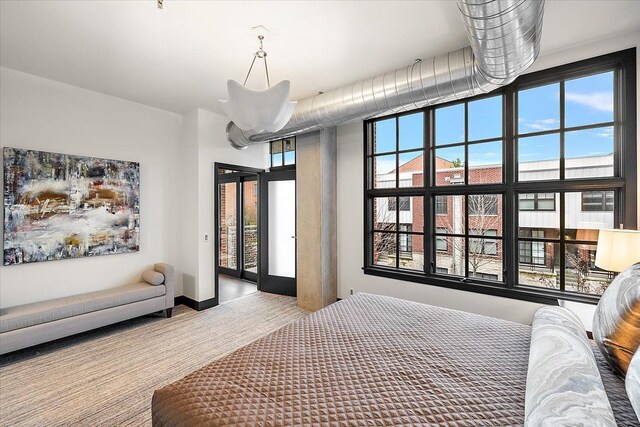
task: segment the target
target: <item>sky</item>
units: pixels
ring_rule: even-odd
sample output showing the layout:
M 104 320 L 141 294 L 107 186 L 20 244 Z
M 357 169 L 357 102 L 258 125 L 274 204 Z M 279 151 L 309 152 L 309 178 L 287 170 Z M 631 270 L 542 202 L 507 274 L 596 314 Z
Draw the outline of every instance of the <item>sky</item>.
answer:
M 613 121 L 613 71 L 565 81 L 565 127 L 572 127 Z M 560 120 L 560 83 L 555 83 L 518 92 L 518 131 L 520 135 L 559 128 Z M 443 148 L 436 147 L 464 141 L 464 104 L 435 109 L 435 143 L 437 156 L 451 160 L 459 159 L 466 163 L 463 146 Z M 502 137 L 502 103 L 500 95 L 471 102 L 468 107 L 469 141 Z M 601 155 L 613 153 L 613 127 L 603 127 L 595 129 L 569 132 L 565 133 L 565 152 L 567 158 Z M 518 141 L 518 156 L 520 162 L 558 159 L 560 154 L 559 134 L 541 136 L 520 137 Z M 422 112 L 399 117 L 399 150 L 419 148 L 422 144 L 423 126 Z M 500 143 L 469 144 L 469 166 L 478 166 L 502 163 L 502 148 Z M 393 151 L 396 147 L 395 122 L 393 117 L 376 123 L 376 154 Z M 395 155 L 377 157 L 378 174 L 395 170 Z M 416 157 L 419 153 L 401 155 L 400 164 Z

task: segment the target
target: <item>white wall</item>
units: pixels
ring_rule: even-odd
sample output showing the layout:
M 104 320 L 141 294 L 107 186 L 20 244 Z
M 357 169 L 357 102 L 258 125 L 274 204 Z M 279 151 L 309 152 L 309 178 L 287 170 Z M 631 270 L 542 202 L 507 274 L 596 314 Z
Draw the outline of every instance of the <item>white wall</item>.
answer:
M 229 121 L 227 117 L 201 109 L 197 109 L 183 115 L 185 128 L 183 132 L 187 137 L 183 144 L 182 188 L 189 193 L 189 197 L 180 207 L 182 228 L 185 232 L 179 240 L 181 259 L 180 268 L 184 285 L 184 295 L 197 301 L 203 301 L 214 297 L 214 199 L 215 195 L 213 171 L 215 162 L 265 169 L 269 163 L 269 149 L 267 144 L 261 144 L 242 150 L 237 150 L 230 145 L 226 137 L 226 127 Z M 196 192 L 191 192 L 190 188 L 197 188 Z
M 362 272 L 363 262 L 363 134 L 362 122 L 341 126 L 338 130 L 338 298 L 346 298 L 350 292 L 367 292 L 407 299 L 486 315 L 529 324 L 533 315 L 540 305 L 523 301 L 492 296 L 367 275 Z M 536 71 L 640 45 L 640 31 L 622 36 L 550 54 L 539 58 L 530 71 Z M 640 89 L 640 73 L 638 73 L 638 86 Z
M 0 72 L 0 146 L 40 150 L 140 162 L 141 180 L 140 224 L 141 228 L 140 252 L 134 253 L 0 267 L 0 308 L 108 288 L 138 280 L 142 271 L 158 261 L 175 264 L 177 251 L 174 241 L 176 218 L 176 156 L 182 129 L 182 119 L 179 115 L 1 67 Z
M 180 195 L 180 203 L 177 209 L 178 214 L 175 229 L 175 242 L 178 252 L 176 274 L 177 295 L 185 295 L 193 299 L 197 299 L 198 289 L 198 256 L 194 255 L 199 234 L 198 225 L 198 134 L 198 110 L 193 110 L 183 115 L 182 139 L 179 144 L 177 188 Z

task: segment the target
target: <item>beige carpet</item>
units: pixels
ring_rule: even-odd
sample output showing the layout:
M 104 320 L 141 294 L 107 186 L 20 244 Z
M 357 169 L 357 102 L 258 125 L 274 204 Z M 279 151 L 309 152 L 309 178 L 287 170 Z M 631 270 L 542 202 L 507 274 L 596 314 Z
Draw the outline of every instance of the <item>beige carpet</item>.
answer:
M 181 378 L 196 369 L 306 314 L 306 312 L 296 307 L 294 298 L 258 292 L 199 313 L 182 305 L 174 308 L 174 316 L 170 319 L 154 315 L 140 318 L 0 357 L 0 426 L 42 426 L 83 425 L 127 426 L 150 425 L 151 417 L 150 409 L 152 394 L 155 389 Z

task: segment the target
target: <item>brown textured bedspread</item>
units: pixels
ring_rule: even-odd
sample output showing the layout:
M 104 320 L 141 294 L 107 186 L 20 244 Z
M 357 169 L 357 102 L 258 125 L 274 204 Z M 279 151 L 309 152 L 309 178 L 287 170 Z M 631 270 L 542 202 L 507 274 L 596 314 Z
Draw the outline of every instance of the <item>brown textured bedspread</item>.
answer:
M 154 393 L 152 410 L 153 426 L 231 426 L 235 425 L 300 426 L 389 426 L 412 425 L 452 426 L 514 426 L 523 424 L 525 388 L 531 332 L 528 326 L 477 315 L 369 294 L 357 294 L 286 326 Z

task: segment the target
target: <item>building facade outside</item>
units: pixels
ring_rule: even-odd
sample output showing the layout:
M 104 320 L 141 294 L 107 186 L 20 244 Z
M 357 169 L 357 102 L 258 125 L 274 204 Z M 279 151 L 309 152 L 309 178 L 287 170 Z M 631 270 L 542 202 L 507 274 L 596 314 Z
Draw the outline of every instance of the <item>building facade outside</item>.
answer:
M 439 195 L 434 198 L 435 230 L 429 230 L 424 234 L 405 234 L 425 231 L 423 196 L 377 197 L 374 202 L 374 230 L 394 231 L 397 224 L 399 234 L 374 233 L 374 264 L 396 266 L 396 244 L 400 268 L 420 271 L 424 269 L 424 246 L 433 240 L 435 255 L 434 273 L 461 276 L 465 276 L 468 260 L 470 277 L 503 282 L 503 199 L 502 194 L 480 194 L 467 196 Z M 565 214 L 565 290 L 601 295 L 612 279 L 612 275 L 595 267 L 595 243 L 599 229 L 614 227 L 614 191 L 590 191 L 586 192 L 568 192 L 564 194 Z M 562 194 L 552 192 L 518 194 L 518 245 L 519 285 L 560 289 L 560 242 L 553 241 L 560 238 L 560 206 Z M 613 176 L 613 154 L 565 159 L 565 178 Z M 519 181 L 553 179 L 559 176 L 559 160 L 521 162 L 517 165 Z M 437 186 L 460 185 L 465 183 L 465 166 L 459 159 L 448 160 L 436 157 L 435 181 Z M 423 185 L 423 156 L 421 155 L 398 167 L 398 187 L 414 187 Z M 487 183 L 502 182 L 502 165 L 487 165 L 468 167 L 468 180 L 472 183 Z M 375 188 L 393 188 L 396 182 L 396 168 L 389 172 L 375 175 Z M 468 231 L 468 252 L 465 247 L 465 231 Z

